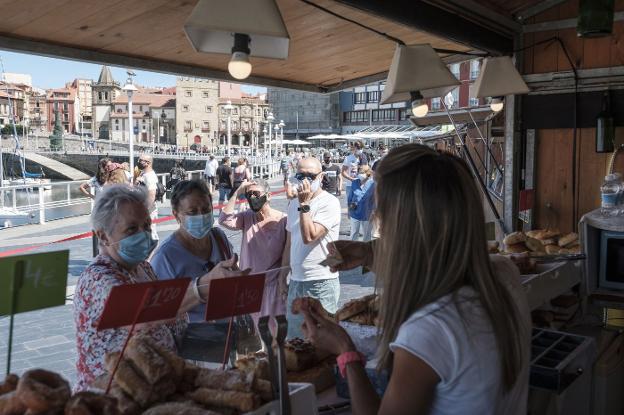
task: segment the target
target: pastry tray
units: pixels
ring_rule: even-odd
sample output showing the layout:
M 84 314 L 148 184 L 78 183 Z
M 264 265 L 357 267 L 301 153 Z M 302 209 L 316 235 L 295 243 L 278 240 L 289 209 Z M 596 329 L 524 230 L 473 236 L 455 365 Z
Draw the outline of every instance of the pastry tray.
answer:
M 530 310 L 534 310 L 547 303 L 554 298 L 565 293 L 573 287 L 581 282 L 581 277 L 583 260 L 578 260 L 574 261 L 566 261 L 543 264 L 537 264 L 537 273 L 525 275 L 521 275 L 521 282 L 528 299 Z
M 318 415 L 317 402 L 314 386 L 309 383 L 288 383 L 289 388 L 291 405 L 291 415 Z M 254 411 L 245 413 L 244 415 L 280 415 L 280 403 L 278 399 L 267 403 Z

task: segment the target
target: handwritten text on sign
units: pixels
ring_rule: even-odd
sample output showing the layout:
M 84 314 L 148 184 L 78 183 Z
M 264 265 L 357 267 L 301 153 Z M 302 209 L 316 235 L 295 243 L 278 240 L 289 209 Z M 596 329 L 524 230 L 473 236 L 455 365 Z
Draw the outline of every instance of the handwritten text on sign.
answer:
M 113 287 L 107 299 L 104 310 L 97 326 L 98 330 L 128 326 L 134 323 L 144 323 L 148 322 L 173 319 L 177 317 L 178 311 L 188 287 L 190 280 L 189 278 L 176 279 L 132 284 L 126 284 Z M 139 310 L 143 296 L 149 289 L 150 293 L 143 310 Z M 137 321 L 133 319 L 138 315 Z
M 265 274 L 256 274 L 247 276 L 217 279 L 211 281 L 206 309 L 206 320 L 213 320 L 257 312 L 261 310 L 265 280 Z

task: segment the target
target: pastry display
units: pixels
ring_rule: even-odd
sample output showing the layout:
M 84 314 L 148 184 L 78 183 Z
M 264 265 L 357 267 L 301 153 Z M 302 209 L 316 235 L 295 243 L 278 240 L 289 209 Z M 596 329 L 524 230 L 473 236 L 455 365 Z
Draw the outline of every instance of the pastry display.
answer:
M 301 310 L 306 310 L 311 308 L 315 310 L 323 316 L 329 319 L 334 320 L 335 316 L 325 310 L 319 300 L 314 298 L 308 297 L 300 297 L 294 299 L 291 306 L 291 310 L 293 314 L 299 314 Z
M 541 229 L 525 232 L 515 232 L 510 234 L 505 237 L 504 242 L 505 246 L 504 253 L 509 254 L 517 254 L 526 252 L 530 252 L 531 256 L 555 255 L 560 254 L 581 254 L 581 249 L 578 234 L 573 232 L 568 234 L 562 235 L 558 229 Z
M 336 314 L 339 321 L 346 321 L 363 325 L 378 326 L 379 298 L 377 294 L 372 294 L 361 298 L 352 300 L 346 303 Z
M 66 404 L 64 412 L 65 415 L 119 415 L 120 413 L 117 407 L 117 399 L 111 396 L 93 392 L 83 391 L 72 396 Z
M 526 235 L 524 233 L 520 232 L 513 232 L 513 233 L 506 235 L 503 241 L 503 242 L 506 246 L 511 245 L 522 243 L 527 240 L 526 239 Z

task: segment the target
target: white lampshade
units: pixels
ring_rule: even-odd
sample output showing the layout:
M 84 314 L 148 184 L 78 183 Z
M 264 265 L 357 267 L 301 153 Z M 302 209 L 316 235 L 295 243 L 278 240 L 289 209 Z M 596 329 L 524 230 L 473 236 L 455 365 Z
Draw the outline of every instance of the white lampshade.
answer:
M 231 75 L 236 79 L 241 80 L 246 79 L 250 75 L 252 70 L 252 66 L 249 60 L 249 55 L 245 53 L 239 52 L 232 53 L 232 57 L 228 64 L 228 70 Z
M 460 81 L 454 76 L 429 44 L 407 46 L 397 45 L 389 71 L 387 81 L 381 99 L 381 104 L 409 101 L 411 97 L 410 93 L 418 91 L 425 98 L 439 97 L 444 95 L 460 85 Z
M 478 77 L 474 84 L 475 98 L 495 97 L 501 97 L 506 95 L 527 94 L 530 90 L 517 70 L 509 56 L 503 56 L 501 57 L 491 57 L 485 59 Z
M 288 55 L 289 41 L 289 36 L 278 8 L 274 0 L 200 0 L 184 24 L 184 30 L 194 49 L 199 52 L 212 53 L 231 54 L 234 39 L 232 34 L 237 33 L 250 35 L 250 56 L 279 59 L 286 59 Z

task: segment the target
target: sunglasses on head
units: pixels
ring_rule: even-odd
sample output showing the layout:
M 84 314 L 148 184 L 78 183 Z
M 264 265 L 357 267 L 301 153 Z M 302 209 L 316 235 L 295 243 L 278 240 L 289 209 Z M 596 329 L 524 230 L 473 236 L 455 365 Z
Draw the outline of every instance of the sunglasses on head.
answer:
M 311 181 L 313 181 L 317 178 L 320 173 L 315 174 L 311 173 L 297 173 L 296 172 L 295 177 L 297 180 L 302 181 L 307 178 Z

